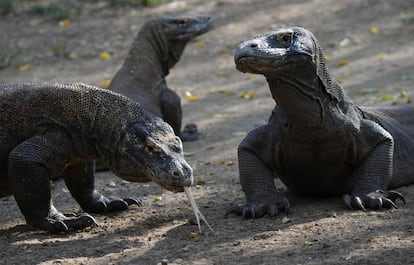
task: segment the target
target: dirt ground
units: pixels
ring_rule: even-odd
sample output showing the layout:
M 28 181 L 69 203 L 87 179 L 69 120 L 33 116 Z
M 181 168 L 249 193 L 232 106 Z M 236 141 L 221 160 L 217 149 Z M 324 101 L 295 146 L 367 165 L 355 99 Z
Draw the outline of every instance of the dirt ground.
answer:
M 31 4 L 49 1 L 34 1 L 21 1 L 14 13 L 0 17 L 0 58 L 18 52 L 10 67 L 0 70 L 0 82 L 41 81 L 79 81 L 100 86 L 106 80 L 110 80 L 120 66 L 137 31 L 147 18 L 167 13 L 210 14 L 215 20 L 215 29 L 189 43 L 181 60 L 168 76 L 168 85 L 182 95 L 188 91 L 200 98 L 199 102 L 183 99 L 184 123 L 196 122 L 202 133 L 201 140 L 183 144 L 199 185 L 192 190 L 201 210 L 216 232 L 210 232 L 203 226 L 205 233 L 194 238 L 189 238 L 190 232 L 197 232 L 197 226 L 191 224 L 192 212 L 184 194 L 176 194 L 163 190 L 158 185 L 128 183 L 107 172 L 96 174 L 97 189 L 109 196 L 138 196 L 145 202 L 143 207 L 131 207 L 129 211 L 107 216 L 95 215 L 99 225 L 79 232 L 62 235 L 53 235 L 27 228 L 12 196 L 0 200 L 0 264 L 162 264 L 334 264 L 414 264 L 414 185 L 397 189 L 407 198 L 407 204 L 400 209 L 384 211 L 349 211 L 339 198 L 323 199 L 297 198 L 291 201 L 292 209 L 287 218 L 244 220 L 235 216 L 224 219 L 225 210 L 233 203 L 241 203 L 245 200 L 239 184 L 236 149 L 245 134 L 256 126 L 265 123 L 274 105 L 264 78 L 260 76 L 240 73 L 234 69 L 233 54 L 236 44 L 257 34 L 288 25 L 298 25 L 310 29 L 319 39 L 330 59 L 328 65 L 353 100 L 359 104 L 406 104 L 413 94 L 414 64 L 414 1 L 398 0 L 342 0 L 250 0 L 174 1 L 153 7 L 110 6 L 104 2 L 88 1 L 63 1 L 71 11 L 69 22 L 61 22 L 42 16 L 32 16 L 25 13 Z M 78 211 L 79 207 L 71 197 L 62 182 L 53 183 L 54 204 L 63 212 Z M 107 52 L 112 56 L 105 60 L 98 57 L 101 52 Z M 242 98 L 241 94 L 250 95 L 250 99 Z

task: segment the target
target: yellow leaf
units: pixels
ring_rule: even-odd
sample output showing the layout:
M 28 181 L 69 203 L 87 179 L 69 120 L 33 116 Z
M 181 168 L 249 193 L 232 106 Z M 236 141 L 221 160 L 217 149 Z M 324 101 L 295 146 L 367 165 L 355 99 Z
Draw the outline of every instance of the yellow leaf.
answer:
M 110 80 L 106 80 L 102 82 L 101 85 L 102 88 L 108 88 L 111 82 Z
M 65 19 L 60 21 L 59 22 L 59 26 L 62 27 L 66 27 L 70 26 L 70 22 L 71 23 L 69 19 Z
M 198 237 L 198 233 L 194 232 L 190 232 L 188 236 L 191 240 L 192 239 Z
M 252 81 L 255 79 L 254 75 L 248 75 L 247 80 Z
M 347 65 L 350 63 L 346 60 L 340 60 L 337 64 L 338 67 L 342 67 Z
M 332 58 L 328 55 L 326 54 L 325 53 L 324 58 L 327 62 L 328 61 Z
M 160 196 L 155 196 L 154 199 L 154 201 L 161 201 L 162 199 L 162 197 Z
M 372 243 L 375 242 L 375 238 L 372 236 L 370 236 L 367 240 L 368 243 Z
M 220 70 L 216 72 L 216 76 L 221 77 L 229 77 L 229 73 L 227 71 L 223 70 Z
M 112 56 L 107 52 L 101 52 L 99 55 L 100 58 L 105 60 L 110 58 Z
M 378 60 L 382 61 L 383 59 L 384 61 L 384 56 L 385 58 L 384 54 L 380 54 L 382 53 L 378 54 L 376 55 L 378 56 L 376 56 Z
M 254 99 L 256 96 L 256 92 L 252 91 L 252 92 L 243 91 L 242 93 L 241 91 L 240 97 L 246 99 Z
M 197 96 L 191 95 L 193 94 L 189 91 L 186 91 L 184 96 L 185 96 L 186 99 L 190 101 L 198 101 L 199 99 L 199 97 Z
M 231 160 L 226 160 L 222 159 L 218 162 L 221 162 L 219 163 L 227 166 L 231 166 L 235 165 L 235 162 Z
M 231 119 L 232 117 L 232 115 L 228 113 L 223 113 L 225 114 L 217 113 L 219 114 L 214 114 L 214 115 L 213 117 L 217 119 Z
M 20 71 L 26 71 L 32 69 L 32 65 L 30 64 L 20 64 L 19 66 L 18 64 L 16 68 Z
M 379 33 L 379 29 L 376 27 L 371 27 L 370 32 L 375 35 Z
M 193 46 L 194 48 L 199 49 L 203 48 L 204 47 L 204 43 L 200 41 L 200 42 L 195 43 Z
M 204 185 L 208 183 L 203 179 L 198 179 L 197 181 L 197 185 Z

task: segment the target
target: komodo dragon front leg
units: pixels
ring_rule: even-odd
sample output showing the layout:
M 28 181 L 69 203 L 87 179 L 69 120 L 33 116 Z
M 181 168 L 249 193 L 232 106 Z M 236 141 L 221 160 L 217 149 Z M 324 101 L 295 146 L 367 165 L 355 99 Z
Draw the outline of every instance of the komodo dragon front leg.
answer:
M 360 128 L 360 137 L 356 141 L 357 155 L 363 158 L 362 162 L 354 168 L 351 179 L 357 180 L 354 188 L 351 194 L 347 194 L 343 196 L 343 200 L 349 208 L 365 210 L 366 208 L 373 209 L 391 208 L 392 207 L 397 208 L 395 203 L 398 198 L 405 203 L 403 195 L 393 190 L 386 190 L 391 181 L 393 172 L 393 164 L 394 142 L 392 135 L 376 123 L 369 120 L 362 120 Z
M 75 152 L 72 142 L 69 135 L 59 130 L 49 130 L 47 133 L 36 135 L 28 139 L 17 146 L 10 152 L 8 159 L 8 178 L 16 201 L 28 224 L 34 227 L 52 232 L 63 232 L 69 230 L 81 229 L 89 226 L 95 222 L 94 218 L 88 214 L 73 215 L 75 214 L 65 215 L 59 212 L 54 206 L 51 199 L 50 180 L 59 175 L 64 175 L 69 189 L 80 203 L 92 212 L 106 212 L 106 208 L 102 205 L 111 205 L 109 210 L 113 211 L 125 209 L 125 202 L 119 202 L 119 200 L 112 200 L 108 199 L 93 190 L 93 175 L 90 170 L 91 166 L 85 167 L 86 171 L 74 170 L 75 167 L 70 167 L 67 172 L 63 171 L 66 163 L 69 163 Z M 83 180 L 82 184 L 74 184 L 78 180 Z M 69 174 L 69 172 L 78 173 L 78 175 Z
M 129 205 L 134 204 L 142 207 L 142 202 L 136 198 L 127 198 L 121 199 L 107 198 L 94 189 L 94 181 L 95 163 L 91 161 L 89 162 L 83 162 L 68 166 L 63 173 L 65 183 L 71 194 L 76 200 L 83 210 L 89 213 L 97 213 L 99 214 L 113 212 L 123 210 L 127 210 Z
M 259 218 L 267 214 L 272 217 L 276 216 L 280 211 L 288 212 L 290 207 L 289 203 L 286 197 L 278 195 L 275 186 L 274 180 L 277 175 L 271 166 L 273 157 L 272 152 L 272 131 L 270 125 L 265 125 L 255 129 L 248 134 L 240 144 L 238 148 L 239 172 L 242 189 L 246 195 L 247 203 L 243 205 L 238 205 L 231 208 L 226 212 L 226 216 L 231 213 L 238 215 L 242 215 L 243 218 L 250 217 L 255 218 Z

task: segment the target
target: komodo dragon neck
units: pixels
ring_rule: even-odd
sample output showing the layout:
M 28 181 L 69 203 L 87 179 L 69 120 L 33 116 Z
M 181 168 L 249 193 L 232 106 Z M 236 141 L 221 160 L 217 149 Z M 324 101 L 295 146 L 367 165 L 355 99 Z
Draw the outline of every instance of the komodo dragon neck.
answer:
M 145 102 L 145 98 L 140 100 L 138 97 L 144 97 L 149 94 L 153 93 L 157 94 L 161 86 L 165 84 L 165 78 L 169 72 L 169 68 L 177 62 L 171 62 L 169 55 L 169 50 L 167 37 L 162 32 L 162 25 L 158 24 L 154 21 L 149 21 L 143 28 L 136 37 L 126 58 L 122 66 L 113 79 L 109 89 L 129 97 L 139 102 Z M 141 90 L 147 92 L 143 93 L 136 93 Z M 157 98 L 149 96 L 147 98 Z

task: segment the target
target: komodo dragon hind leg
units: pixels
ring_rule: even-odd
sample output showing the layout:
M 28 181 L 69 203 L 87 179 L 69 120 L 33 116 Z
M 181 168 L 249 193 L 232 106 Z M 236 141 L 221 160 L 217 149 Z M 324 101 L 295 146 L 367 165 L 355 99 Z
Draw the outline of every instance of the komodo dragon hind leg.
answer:
M 107 198 L 94 189 L 94 180 L 95 164 L 93 160 L 89 162 L 83 162 L 68 166 L 63 173 L 64 180 L 68 189 L 84 211 L 92 213 L 99 213 L 99 214 L 119 211 L 123 210 L 127 210 L 129 205 L 134 204 L 142 207 L 142 202 L 137 198 L 127 198 L 123 199 Z
M 8 159 L 8 175 L 12 191 L 16 201 L 28 224 L 36 228 L 49 231 L 54 233 L 82 229 L 95 223 L 94 217 L 86 214 L 66 216 L 59 212 L 52 204 L 50 186 L 50 174 L 56 169 L 60 167 L 59 163 L 68 152 L 71 152 L 71 146 L 62 139 L 62 135 L 54 133 L 47 133 L 49 134 L 35 136 L 27 140 L 16 147 L 10 153 Z M 56 144 L 55 139 L 60 139 L 62 144 Z

